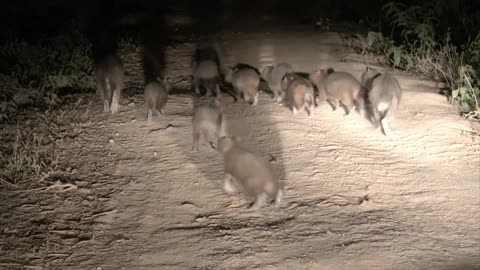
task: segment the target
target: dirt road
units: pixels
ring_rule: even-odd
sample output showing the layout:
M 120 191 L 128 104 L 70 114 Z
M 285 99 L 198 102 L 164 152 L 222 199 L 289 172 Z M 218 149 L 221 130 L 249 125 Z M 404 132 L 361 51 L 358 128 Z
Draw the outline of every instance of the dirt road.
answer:
M 78 191 L 86 193 L 69 201 L 67 192 L 59 195 L 63 204 L 51 210 L 55 215 L 46 214 L 43 204 L 36 202 L 26 208 L 24 202 L 7 209 L 23 215 L 54 216 L 45 230 L 60 230 L 55 222 L 62 224 L 64 230 L 86 231 L 82 238 L 77 234 L 69 245 L 49 247 L 47 237 L 38 245 L 43 255 L 37 257 L 34 249 L 12 249 L 7 258 L 28 261 L 33 269 L 180 269 L 480 269 L 480 142 L 467 133 L 471 124 L 460 117 L 438 90 L 435 83 L 398 75 L 404 94 L 396 120 L 391 127 L 398 139 L 390 141 L 356 112 L 344 117 L 341 110 L 333 112 L 328 105 L 320 104 L 315 116 L 309 117 L 304 112 L 294 116 L 263 92 L 256 108 L 240 103 L 229 105 L 226 110 L 227 121 L 233 133 L 243 135 L 245 143 L 270 159 L 285 188 L 281 209 L 266 207 L 255 213 L 246 209 L 248 202 L 243 196 L 227 196 L 223 190 L 222 160 L 214 150 L 201 145 L 200 152 L 191 152 L 191 117 L 194 100 L 191 94 L 170 95 L 165 115 L 148 127 L 145 123 L 142 95 L 133 95 L 126 99 L 118 116 L 101 115 L 102 106 L 92 95 L 84 97 L 85 109 L 89 109 L 90 122 L 84 125 L 78 139 L 65 147 L 66 155 L 78 168 Z M 296 70 L 308 72 L 320 65 L 350 72 L 358 77 L 364 67 L 361 56 L 349 51 L 337 33 L 305 32 L 288 33 L 225 33 L 219 38 L 225 47 L 227 64 L 242 62 L 259 67 L 287 60 Z M 167 54 L 167 74 L 177 79 L 179 87 L 189 86 L 180 80 L 188 75 L 193 43 L 186 42 L 169 47 Z M 124 56 L 129 78 L 127 94 L 141 91 L 143 84 L 139 60 L 134 55 Z M 7 234 L 3 244 L 15 244 Z M 78 218 L 61 222 L 72 215 Z M 87 210 L 81 215 L 73 212 Z M 29 241 L 25 234 L 22 241 Z M 96 208 L 92 216 L 89 211 Z

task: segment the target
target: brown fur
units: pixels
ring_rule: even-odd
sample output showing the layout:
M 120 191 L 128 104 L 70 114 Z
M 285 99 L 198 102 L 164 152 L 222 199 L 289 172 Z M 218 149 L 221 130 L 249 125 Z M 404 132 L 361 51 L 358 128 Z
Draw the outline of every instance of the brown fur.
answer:
M 281 83 L 284 76 L 288 73 L 292 73 L 293 69 L 291 65 L 287 63 L 283 62 L 273 66 L 266 66 L 262 71 L 262 78 L 267 82 L 269 87 L 273 94 L 273 97 L 275 101 L 280 103 L 285 97 L 285 92 L 283 91 Z
M 218 151 L 223 155 L 225 175 L 225 191 L 231 194 L 235 192 L 235 188 L 232 181 L 239 185 L 248 196 L 255 198 L 255 202 L 250 208 L 257 209 L 263 206 L 267 198 L 274 199 L 276 206 L 279 206 L 282 194 L 282 191 L 278 179 L 276 179 L 268 162 L 257 154 L 248 150 L 240 144 L 240 140 L 235 137 L 221 137 L 218 142 Z
M 257 105 L 258 99 L 258 91 L 260 83 L 260 77 L 258 73 L 252 68 L 243 67 L 241 68 L 235 67 L 237 68 L 231 68 L 228 72 L 225 79 L 227 82 L 231 83 L 236 92 L 236 94 L 242 98 L 245 102 L 249 102 L 253 106 Z
M 168 95 L 169 87 L 167 80 L 166 79 L 162 82 L 158 81 L 153 81 L 147 84 L 144 91 L 145 104 L 145 108 L 147 112 L 147 121 L 151 123 L 152 117 L 153 112 L 158 115 L 161 114 L 165 114 L 164 109 L 168 99 Z
M 340 104 L 344 109 L 347 116 L 361 98 L 361 90 L 362 88 L 360 83 L 352 74 L 345 72 L 336 72 L 334 71 L 329 73 L 324 70 L 317 70 L 309 75 L 309 79 L 317 86 L 319 93 L 319 102 L 327 101 L 335 111 Z
M 219 87 L 220 79 L 220 75 L 219 68 L 218 64 L 214 61 L 208 60 L 204 60 L 206 61 L 194 62 L 193 67 L 193 74 L 194 78 L 193 82 L 196 94 L 200 95 L 200 88 L 204 88 L 206 91 L 206 96 L 208 97 L 212 95 L 214 91 L 217 96 L 221 95 Z
M 113 114 L 118 113 L 120 108 L 120 100 L 122 89 L 124 88 L 125 76 L 125 70 L 122 61 L 118 55 L 114 54 L 110 54 L 101 58 L 96 62 L 95 71 L 95 75 L 97 90 L 104 104 L 104 112 L 110 112 Z
M 194 113 L 192 119 L 192 133 L 193 139 L 192 146 L 192 150 L 199 150 L 198 145 L 201 137 L 208 143 L 209 143 L 212 148 L 217 148 L 213 145 L 218 142 L 217 141 L 220 135 L 221 128 L 224 121 L 223 117 L 224 105 L 219 99 L 215 99 L 214 104 L 206 104 L 198 106 L 194 109 Z
M 294 114 L 301 110 L 305 109 L 305 110 L 309 116 L 314 114 L 314 89 L 312 83 L 308 80 L 302 77 L 298 76 L 293 73 L 287 73 L 284 77 L 282 81 L 282 89 L 285 89 L 286 93 L 286 100 Z
M 367 116 L 376 127 L 380 124 L 385 135 L 393 139 L 395 137 L 389 126 L 394 119 L 402 97 L 402 89 L 397 79 L 391 73 L 381 73 L 375 69 L 367 67 L 362 76 L 362 82 L 368 91 L 365 96 L 368 98 L 368 107 L 365 107 L 366 109 Z

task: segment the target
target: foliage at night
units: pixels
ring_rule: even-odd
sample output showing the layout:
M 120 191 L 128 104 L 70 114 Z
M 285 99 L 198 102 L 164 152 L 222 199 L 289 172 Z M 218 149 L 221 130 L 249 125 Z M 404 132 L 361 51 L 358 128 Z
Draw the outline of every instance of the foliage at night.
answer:
M 385 31 L 369 32 L 367 38 L 367 45 L 370 51 L 384 54 L 388 59 L 390 64 L 394 67 L 439 79 L 445 82 L 450 90 L 451 100 L 459 104 L 463 113 L 468 117 L 480 118 L 480 83 L 478 71 L 480 67 L 480 36 L 478 32 L 470 34 L 470 30 L 475 30 L 472 26 L 479 16 L 468 17 L 470 22 L 463 22 L 464 32 L 468 34 L 470 38 L 467 42 L 453 42 L 452 37 L 452 27 L 445 26 L 445 18 L 448 18 L 449 6 L 440 4 L 436 1 L 426 1 L 419 5 L 408 6 L 398 2 L 390 2 L 384 5 L 382 9 L 385 15 L 385 19 L 391 28 L 390 36 L 385 36 Z M 453 26 L 458 29 L 458 24 Z
M 8 114 L 15 110 L 16 104 L 11 99 L 21 91 L 26 92 L 34 99 L 35 103 L 40 103 L 48 105 L 54 105 L 58 100 L 57 91 L 61 89 L 85 89 L 94 87 L 94 82 L 92 74 L 93 68 L 93 61 L 91 55 L 91 43 L 78 31 L 73 28 L 70 33 L 56 36 L 33 43 L 22 40 L 15 40 L 7 42 L 0 47 L 0 58 L 8 65 L 9 74 L 0 74 L 0 81 L 5 88 L 0 97 L 0 119 L 8 118 Z M 34 91 L 28 91 L 32 89 L 37 89 Z

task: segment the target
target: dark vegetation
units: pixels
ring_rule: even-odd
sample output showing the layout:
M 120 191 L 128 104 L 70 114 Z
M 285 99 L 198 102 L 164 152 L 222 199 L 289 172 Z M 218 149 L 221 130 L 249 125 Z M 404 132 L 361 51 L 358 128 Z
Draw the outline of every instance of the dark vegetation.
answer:
M 435 79 L 445 83 L 447 87 L 447 94 L 451 97 L 451 101 L 459 105 L 460 112 L 468 118 L 480 119 L 480 83 L 479 79 L 480 63 L 480 33 L 478 29 L 480 22 L 480 10 L 476 1 L 453 1 L 442 0 L 438 1 L 423 1 L 408 5 L 401 2 L 387 2 L 381 9 L 381 16 L 371 29 L 367 37 L 367 49 L 371 52 L 384 54 L 393 67 Z

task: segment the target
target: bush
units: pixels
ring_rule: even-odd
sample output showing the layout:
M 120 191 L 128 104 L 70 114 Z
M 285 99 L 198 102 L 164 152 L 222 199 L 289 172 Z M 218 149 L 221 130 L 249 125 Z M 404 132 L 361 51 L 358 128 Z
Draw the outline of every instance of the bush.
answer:
M 4 143 L 2 151 L 0 151 L 0 163 L 4 169 L 2 178 L 5 178 L 7 182 L 14 184 L 14 185 L 33 182 L 31 180 L 40 180 L 52 171 L 57 168 L 58 160 L 56 150 L 54 146 L 50 144 L 45 144 L 37 133 L 33 133 L 28 130 L 17 128 L 15 138 L 13 143 Z
M 393 67 L 418 73 L 435 78 L 439 78 L 446 83 L 450 90 L 451 102 L 455 101 L 460 105 L 462 114 L 470 118 L 480 118 L 479 98 L 480 94 L 480 83 L 477 71 L 480 67 L 480 34 L 476 33 L 474 41 L 456 45 L 452 42 L 450 28 L 445 26 L 444 22 L 446 17 L 456 17 L 447 15 L 448 9 L 443 8 L 437 1 L 426 1 L 419 5 L 408 6 L 397 2 L 390 2 L 384 5 L 382 9 L 385 14 L 385 18 L 391 27 L 391 36 L 387 38 L 380 32 L 369 32 L 367 39 L 367 48 L 371 52 L 384 54 Z M 469 28 L 464 31 L 469 33 Z M 475 16 L 472 20 L 478 20 Z M 469 25 L 467 22 L 462 24 Z
M 14 186 L 35 185 L 54 178 L 59 175 L 63 177 L 66 173 L 59 167 L 58 143 L 70 130 L 57 123 L 69 123 L 63 118 L 65 114 L 55 110 L 46 110 L 42 112 L 35 112 L 31 107 L 26 115 L 18 111 L 18 106 L 24 104 L 47 105 L 57 105 L 59 100 L 57 91 L 64 88 L 77 89 L 94 88 L 93 69 L 93 61 L 91 57 L 91 45 L 79 31 L 73 30 L 68 34 L 60 35 L 33 43 L 29 43 L 20 39 L 7 42 L 0 46 L 0 57 L 2 69 L 8 71 L 0 74 L 0 136 L 2 140 L 0 147 L 0 185 L 5 184 Z
M 12 99 L 12 97 L 16 91 L 17 91 L 21 88 L 17 80 L 4 75 L 0 74 L 0 112 L 0 123 L 7 119 L 9 119 L 12 114 L 16 111 L 17 105 Z
M 59 106 L 53 110 L 38 111 L 34 113 L 30 110 L 24 113 L 20 113 L 15 124 L 0 125 L 0 138 L 1 138 L 0 151 L 0 187 L 4 184 L 15 187 L 40 186 L 49 185 L 57 180 L 61 180 L 70 179 L 73 175 L 74 171 L 69 167 L 65 167 L 68 162 L 68 152 L 65 151 L 66 147 L 70 147 L 73 139 L 83 132 L 82 125 L 78 123 L 79 119 L 84 119 L 89 117 L 86 113 L 81 116 L 76 113 L 69 113 L 71 110 L 71 106 Z
M 8 42 L 0 46 L 0 58 L 3 58 L 8 64 L 11 73 L 6 75 L 23 87 L 51 91 L 55 91 L 62 88 L 82 89 L 95 87 L 92 75 L 93 63 L 91 56 L 91 45 L 88 41 L 79 31 L 74 30 L 67 35 L 61 35 L 40 41 L 34 44 L 30 44 L 21 40 L 16 40 Z

